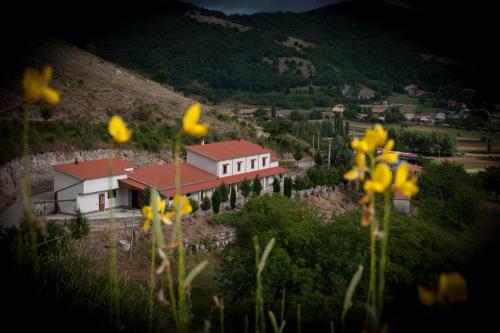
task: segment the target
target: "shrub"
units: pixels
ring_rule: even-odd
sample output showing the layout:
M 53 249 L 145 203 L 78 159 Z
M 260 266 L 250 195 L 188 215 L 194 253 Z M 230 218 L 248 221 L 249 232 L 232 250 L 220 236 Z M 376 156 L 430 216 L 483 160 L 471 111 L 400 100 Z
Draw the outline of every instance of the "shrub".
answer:
M 252 186 L 252 192 L 257 196 L 259 196 L 262 190 L 262 186 L 260 181 L 258 177 L 256 176 L 253 181 Z
M 90 230 L 90 226 L 88 221 L 86 217 L 81 211 L 80 209 L 76 209 L 75 212 L 76 216 L 66 222 L 66 226 L 69 230 L 73 239 L 80 239 L 84 237 L 88 234 Z
M 280 179 L 278 177 L 274 177 L 273 182 L 273 192 L 276 193 L 280 193 L 281 189 L 280 184 Z
M 236 190 L 234 186 L 231 187 L 230 201 L 230 205 L 233 210 L 236 206 Z
M 41 109 L 40 112 L 40 116 L 45 120 L 51 119 L 54 113 L 54 109 L 52 106 L 48 105 L 44 105 Z
M 238 212 L 227 212 L 225 213 L 221 213 L 213 216 L 212 221 L 213 224 L 222 225 L 232 226 L 236 224 L 240 217 L 240 213 Z
M 228 200 L 229 193 L 229 189 L 227 185 L 223 182 L 217 189 L 221 197 L 221 202 L 227 202 Z
M 192 213 L 196 212 L 200 207 L 199 208 L 199 204 L 198 201 L 191 198 L 189 198 L 189 201 L 192 208 Z
M 252 189 L 250 183 L 250 181 L 245 178 L 241 183 L 240 186 L 240 190 L 242 194 L 245 198 L 246 199 L 250 193 Z
M 212 196 L 212 208 L 214 213 L 216 214 L 219 212 L 221 201 L 221 195 L 218 190 L 215 190 Z
M 201 209 L 204 211 L 206 211 L 210 209 L 211 207 L 211 199 L 207 196 L 205 196 L 202 201 L 201 205 Z

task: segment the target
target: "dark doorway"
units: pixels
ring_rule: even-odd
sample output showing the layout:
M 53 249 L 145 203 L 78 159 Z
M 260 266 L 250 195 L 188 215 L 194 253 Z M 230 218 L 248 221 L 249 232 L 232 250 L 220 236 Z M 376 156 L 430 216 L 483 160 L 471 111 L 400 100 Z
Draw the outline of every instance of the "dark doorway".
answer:
M 132 208 L 140 208 L 139 205 L 139 192 L 136 190 L 130 190 L 131 192 L 131 204 Z

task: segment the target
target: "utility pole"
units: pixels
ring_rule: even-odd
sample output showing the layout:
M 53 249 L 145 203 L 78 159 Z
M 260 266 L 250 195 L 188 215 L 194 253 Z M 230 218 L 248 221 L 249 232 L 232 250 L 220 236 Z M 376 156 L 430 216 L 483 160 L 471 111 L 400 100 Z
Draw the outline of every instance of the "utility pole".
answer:
M 315 145 L 315 141 L 314 139 L 315 135 L 313 133 L 312 138 L 312 154 L 314 159 L 315 148 L 314 143 Z
M 333 138 L 325 138 L 323 139 L 328 141 L 328 168 L 330 168 L 331 156 L 331 142 Z

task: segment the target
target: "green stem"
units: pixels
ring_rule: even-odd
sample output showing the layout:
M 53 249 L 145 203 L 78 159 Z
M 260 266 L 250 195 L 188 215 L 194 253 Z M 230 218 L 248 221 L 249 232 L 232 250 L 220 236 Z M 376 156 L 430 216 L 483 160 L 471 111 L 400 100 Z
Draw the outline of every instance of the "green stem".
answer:
M 155 259 L 156 253 L 155 248 L 155 235 L 156 234 L 152 233 L 151 257 L 150 275 L 150 279 L 149 300 L 149 311 L 148 316 L 149 314 L 148 323 L 148 330 L 150 333 L 152 332 L 153 314 L 153 307 L 154 287 L 155 281 L 154 277 L 155 271 Z
M 178 327 L 183 331 L 187 325 L 186 318 L 186 305 L 185 282 L 184 284 L 185 276 L 185 260 L 184 253 L 183 236 L 181 216 L 181 205 L 177 205 L 175 217 L 175 228 L 176 240 L 178 243 L 178 294 L 179 298 L 178 317 L 179 318 Z M 176 136 L 174 161 L 175 165 L 175 196 L 180 197 L 180 152 L 182 133 L 180 130 Z
M 175 297 L 174 286 L 173 282 L 172 271 L 170 261 L 166 268 L 166 274 L 168 285 L 169 295 L 170 299 L 170 303 L 175 324 L 178 326 L 177 305 L 176 299 Z
M 376 293 L 375 289 L 376 279 L 376 232 L 375 215 L 370 224 L 370 271 L 369 286 L 367 304 L 370 305 L 374 305 L 376 302 Z M 370 204 L 369 208 L 371 212 L 375 212 L 375 194 L 371 192 L 370 197 Z M 375 157 L 372 152 L 370 155 L 370 173 L 372 173 L 375 167 Z
M 118 328 L 119 324 L 119 295 L 118 280 L 117 261 L 116 238 L 116 230 L 114 216 L 112 207 L 109 207 L 109 221 L 110 227 L 109 236 L 110 248 L 109 255 L 110 257 L 109 270 L 111 286 L 111 319 Z M 108 198 L 112 187 L 112 173 L 113 163 L 112 159 L 114 156 L 114 149 L 110 151 L 108 155 Z M 105 201 L 106 199 L 106 192 L 105 194 Z
M 382 229 L 383 233 L 383 237 L 381 243 L 381 253 L 379 271 L 378 301 L 378 307 L 377 312 L 380 317 L 382 315 L 383 307 L 383 299 L 385 284 L 385 271 L 387 260 L 387 256 L 389 229 L 389 223 L 391 211 L 390 192 L 386 190 L 384 200 L 384 213 Z
M 260 284 L 259 263 L 260 259 L 259 258 L 259 254 L 260 250 L 257 237 L 256 235 L 253 240 L 254 240 L 255 259 L 256 279 L 255 305 L 255 332 L 258 333 L 259 331 L 259 325 L 260 321 L 259 317 L 260 313 L 260 305 L 259 290 Z
M 39 276 L 39 270 L 40 270 L 38 254 L 36 245 L 37 241 L 37 236 L 34 223 L 34 217 L 31 200 L 30 175 L 30 162 L 29 139 L 29 109 L 27 105 L 24 106 L 23 121 L 23 130 L 22 134 L 23 148 L 23 174 L 22 193 L 26 222 L 29 228 L 31 244 L 31 255 L 33 263 L 33 276 L 35 281 L 37 281 Z

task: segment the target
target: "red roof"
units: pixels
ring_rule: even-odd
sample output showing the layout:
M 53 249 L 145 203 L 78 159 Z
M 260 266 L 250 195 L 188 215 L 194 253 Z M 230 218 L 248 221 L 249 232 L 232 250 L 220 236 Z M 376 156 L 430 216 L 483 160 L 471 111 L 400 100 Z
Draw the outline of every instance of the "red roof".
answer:
M 191 193 L 214 188 L 220 185 L 224 182 L 225 184 L 229 185 L 241 182 L 245 179 L 251 180 L 255 178 L 255 176 L 263 177 L 267 176 L 276 175 L 283 173 L 287 170 L 281 167 L 273 167 L 275 168 L 270 168 L 242 174 L 214 179 L 214 180 L 187 185 L 182 185 L 180 189 L 180 194 Z M 175 195 L 175 187 L 168 189 L 160 191 L 164 196 L 169 197 Z
M 86 161 L 80 161 L 77 163 L 73 163 L 53 165 L 54 169 L 80 179 L 88 179 L 106 177 L 113 175 L 120 175 L 128 173 L 123 169 L 130 168 L 135 168 L 134 164 L 118 158 L 112 158 L 110 159 L 105 159 Z
M 220 178 L 218 178 L 210 174 L 213 178 L 209 180 L 201 180 L 197 182 L 189 181 L 191 182 L 185 182 L 186 178 L 182 176 L 183 170 L 181 170 L 181 183 L 180 194 L 183 194 L 197 192 L 203 190 L 208 190 L 216 187 L 223 183 L 229 185 L 241 182 L 245 179 L 251 180 L 257 176 L 262 177 L 281 174 L 285 172 L 285 169 L 281 167 L 273 167 L 275 168 L 270 168 L 242 174 Z M 173 173 L 169 173 L 168 176 L 162 178 L 171 178 L 172 186 L 165 188 L 159 188 L 150 183 L 144 182 L 144 177 L 140 181 L 129 178 L 119 180 L 120 183 L 136 189 L 142 190 L 146 188 L 146 186 L 154 187 L 160 190 L 162 194 L 168 197 L 175 195 L 175 184 L 173 183 L 174 177 Z M 167 165 L 172 168 L 173 168 L 173 165 Z M 135 173 L 134 174 L 130 174 L 129 177 L 133 176 Z M 149 168 L 141 168 L 144 169 L 151 169 Z M 185 167 L 187 164 L 183 164 Z
M 188 146 L 187 149 L 205 156 L 211 159 L 219 161 L 222 160 L 226 160 L 245 156 L 263 154 L 272 152 L 271 150 L 262 146 L 253 143 L 245 140 L 238 140 L 226 141 L 214 143 L 199 145 Z
M 137 183 L 152 187 L 161 190 L 173 187 L 175 186 L 175 168 L 174 164 L 166 164 L 157 166 L 145 167 L 136 169 L 128 175 L 129 180 L 135 181 L 132 186 L 138 187 Z M 187 185 L 212 180 L 217 178 L 215 175 L 186 163 L 180 164 L 181 170 L 181 177 L 180 181 L 181 185 Z
M 401 192 L 399 191 L 395 191 L 394 194 L 394 200 L 406 200 L 410 201 L 411 199 L 411 198 L 405 195 Z
M 272 154 L 271 155 L 270 159 L 272 163 L 273 162 L 279 162 L 280 159 L 276 156 Z

